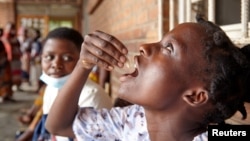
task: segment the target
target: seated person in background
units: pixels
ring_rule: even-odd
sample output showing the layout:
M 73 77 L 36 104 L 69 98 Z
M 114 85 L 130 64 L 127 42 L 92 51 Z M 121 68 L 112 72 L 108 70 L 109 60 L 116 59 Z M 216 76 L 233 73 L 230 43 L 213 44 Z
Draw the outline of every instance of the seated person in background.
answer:
M 33 119 L 34 118 L 36 114 L 42 106 L 43 102 L 43 97 L 46 86 L 47 85 L 43 85 L 39 90 L 38 95 L 34 101 L 32 105 L 29 109 L 24 109 L 24 113 L 20 116 L 19 115 L 18 119 L 22 124 L 30 124 Z
M 73 138 L 64 137 L 60 136 L 55 136 L 49 133 L 44 127 L 47 115 L 50 114 L 50 108 L 57 96 L 59 90 L 64 84 L 67 80 L 74 68 L 78 60 L 81 47 L 81 43 L 83 42 L 83 38 L 81 34 L 77 31 L 71 28 L 61 27 L 62 28 L 57 28 L 51 31 L 46 37 L 42 52 L 42 62 L 41 62 L 43 73 L 40 78 L 46 85 L 45 92 L 44 90 L 42 109 L 42 114 L 41 118 L 34 129 L 34 126 L 32 125 L 34 132 L 32 139 L 33 141 L 48 140 L 64 141 L 69 140 L 73 140 Z M 97 109 L 102 108 L 108 108 L 108 109 L 112 107 L 111 99 L 109 97 L 99 85 L 92 81 L 93 80 L 88 79 L 86 85 L 78 92 L 82 93 L 77 105 L 87 107 L 93 107 Z
M 39 107 L 41 108 L 37 110 L 35 117 L 33 117 L 31 122 L 26 130 L 17 132 L 20 133 L 16 138 L 16 140 L 14 141 L 31 141 L 32 139 L 35 128 L 39 122 L 43 114 L 42 109 L 42 107 Z
M 86 107 L 79 107 L 77 103 L 80 96 L 81 88 L 85 85 L 89 73 L 94 65 L 104 68 L 111 71 L 116 67 L 123 67 L 124 62 L 126 61 L 125 56 L 128 52 L 125 46 L 118 39 L 113 36 L 100 31 L 96 31 L 85 36 L 81 51 L 80 57 L 70 77 L 63 87 L 61 88 L 48 116 L 46 123 L 46 127 L 51 133 L 64 136 L 75 137 L 79 141 L 109 141 L 107 140 L 131 141 L 207 141 L 207 125 L 224 123 L 224 121 L 234 115 L 236 111 L 244 107 L 244 90 L 247 90 L 244 84 L 246 71 L 249 71 L 249 63 L 240 48 L 236 47 L 220 27 L 204 19 L 198 15 L 197 18 L 198 23 L 184 23 L 177 26 L 165 35 L 161 41 L 140 46 L 140 55 L 135 56 L 136 68 L 134 72 L 130 74 L 125 74 L 120 77 L 121 82 L 118 97 L 134 104 L 130 106 L 113 108 L 111 110 L 103 109 L 97 109 Z

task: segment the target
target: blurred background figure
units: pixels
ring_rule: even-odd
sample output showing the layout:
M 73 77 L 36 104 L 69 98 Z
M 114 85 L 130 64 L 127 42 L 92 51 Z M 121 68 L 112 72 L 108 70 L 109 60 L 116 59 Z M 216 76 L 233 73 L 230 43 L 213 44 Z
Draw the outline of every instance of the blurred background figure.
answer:
M 22 71 L 21 75 L 22 79 L 22 83 L 27 84 L 30 86 L 31 85 L 30 80 L 30 72 L 31 56 L 31 46 L 33 41 L 31 36 L 29 32 L 29 29 L 25 27 L 21 27 L 19 30 L 18 38 L 21 45 L 20 47 L 22 55 L 21 56 L 21 67 Z
M 30 81 L 38 88 L 35 90 L 39 91 L 39 90 L 42 86 L 44 83 L 38 78 L 40 77 L 42 73 L 41 62 L 41 58 L 42 44 L 43 40 L 41 35 L 41 31 L 38 29 L 34 29 L 32 30 L 33 36 L 33 40 L 31 46 L 31 76 Z
M 21 73 L 22 79 L 22 84 L 20 88 L 20 90 L 25 91 L 35 90 L 37 93 L 43 83 L 39 79 L 40 75 L 42 74 L 41 67 L 41 58 L 42 42 L 41 33 L 39 29 L 34 28 L 30 28 L 23 26 L 21 26 L 18 31 L 18 39 L 21 45 L 20 49 L 21 49 L 22 54 L 21 58 L 21 62 L 22 74 Z
M 18 90 L 21 84 L 21 63 L 20 58 L 21 56 L 20 43 L 17 38 L 15 26 L 15 24 L 11 22 L 8 22 L 5 27 L 3 31 L 2 41 L 3 41 L 5 48 L 7 53 L 8 61 L 10 61 L 11 70 L 12 80 L 12 87 L 15 86 Z M 8 99 L 12 97 L 12 93 L 8 98 Z
M 4 102 L 7 98 L 7 101 L 12 96 L 12 92 L 13 93 L 11 88 L 12 84 L 11 73 L 10 63 L 7 57 L 7 53 L 5 49 L 5 47 L 2 41 L 0 39 L 0 103 Z M 3 30 L 1 27 L 0 29 L 0 36 L 1 38 L 3 34 Z

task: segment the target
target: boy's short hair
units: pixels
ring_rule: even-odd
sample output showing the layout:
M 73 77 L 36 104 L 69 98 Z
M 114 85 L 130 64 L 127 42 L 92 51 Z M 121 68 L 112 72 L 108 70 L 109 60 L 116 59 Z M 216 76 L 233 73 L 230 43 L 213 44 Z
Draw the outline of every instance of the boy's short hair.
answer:
M 74 43 L 79 51 L 80 51 L 81 47 L 81 45 L 84 39 L 83 38 L 81 34 L 76 30 L 72 28 L 64 27 L 60 27 L 55 29 L 51 31 L 50 31 L 45 39 L 45 43 L 48 39 L 56 38 L 61 39 L 65 39 L 70 41 Z

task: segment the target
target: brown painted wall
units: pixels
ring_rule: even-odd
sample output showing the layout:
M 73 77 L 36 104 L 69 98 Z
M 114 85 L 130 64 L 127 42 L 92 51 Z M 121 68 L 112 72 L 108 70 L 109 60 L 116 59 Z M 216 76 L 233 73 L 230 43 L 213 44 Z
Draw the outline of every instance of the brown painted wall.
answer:
M 91 0 L 88 4 L 88 12 L 92 8 L 95 3 L 101 2 L 92 14 L 89 15 L 89 32 L 96 30 L 101 30 L 110 33 L 115 36 L 119 39 L 126 45 L 130 52 L 138 51 L 139 44 L 143 43 L 154 42 L 158 41 L 158 0 L 105 0 L 101 1 L 95 0 Z M 116 95 L 119 85 L 119 72 L 113 71 L 111 74 L 111 93 L 114 99 Z M 163 0 L 163 8 L 164 10 L 163 15 L 167 16 L 163 18 L 164 24 L 163 30 L 168 30 L 168 12 L 168 0 Z
M 87 11 L 87 18 L 83 11 L 81 15 L 84 15 L 83 19 L 81 19 L 83 25 L 87 23 L 89 26 L 83 26 L 83 32 L 87 30 L 89 32 L 96 30 L 101 30 L 112 34 L 121 40 L 128 48 L 130 52 L 138 52 L 139 45 L 142 43 L 154 42 L 159 41 L 159 23 L 158 16 L 161 15 L 163 16 L 163 33 L 167 32 L 169 27 L 168 20 L 168 6 L 169 0 L 162 0 L 163 4 L 162 3 L 163 12 L 159 13 L 159 9 L 158 2 L 161 0 L 84 0 L 82 4 L 87 4 L 83 10 Z M 0 26 L 2 26 L 9 21 L 15 21 L 14 11 L 14 4 L 10 2 L 6 3 L 0 3 Z M 119 81 L 118 79 L 121 72 L 113 71 L 111 74 L 111 93 L 115 98 L 119 85 Z
M 11 2 L 0 2 L 0 27 L 2 27 L 2 28 L 9 22 L 15 22 L 15 5 L 14 3 L 10 1 Z

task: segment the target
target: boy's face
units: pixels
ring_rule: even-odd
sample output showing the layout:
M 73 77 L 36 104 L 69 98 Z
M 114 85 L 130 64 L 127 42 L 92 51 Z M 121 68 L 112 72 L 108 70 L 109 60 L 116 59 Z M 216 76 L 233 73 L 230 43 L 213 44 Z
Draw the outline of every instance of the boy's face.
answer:
M 173 30 L 166 34 L 160 42 L 149 44 L 147 44 L 140 46 L 140 51 L 141 55 L 136 58 L 136 62 L 137 68 L 135 72 L 130 75 L 126 75 L 120 79 L 122 81 L 121 86 L 119 90 L 119 96 L 133 103 L 139 104 L 152 107 L 159 109 L 165 109 L 165 107 L 174 106 L 178 106 L 173 103 L 180 103 L 181 95 L 187 90 L 192 87 L 201 86 L 201 82 L 197 80 L 195 76 L 198 75 L 198 70 L 204 66 L 204 60 L 202 56 L 202 41 L 205 37 L 204 29 L 200 25 L 196 24 L 183 24 L 178 26 Z
M 78 60 L 79 56 L 79 50 L 78 52 L 76 45 L 71 42 L 67 40 L 63 39 L 58 39 L 52 38 L 54 39 L 48 39 L 44 45 L 42 55 L 42 68 L 45 73 L 50 76 L 56 78 L 62 77 L 71 73 L 73 70 Z

